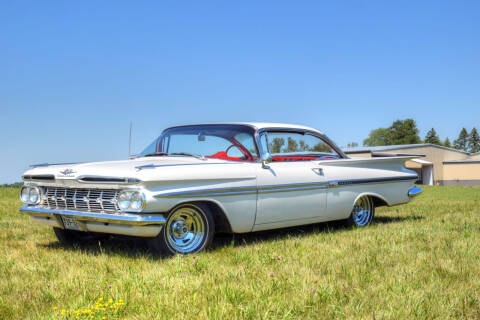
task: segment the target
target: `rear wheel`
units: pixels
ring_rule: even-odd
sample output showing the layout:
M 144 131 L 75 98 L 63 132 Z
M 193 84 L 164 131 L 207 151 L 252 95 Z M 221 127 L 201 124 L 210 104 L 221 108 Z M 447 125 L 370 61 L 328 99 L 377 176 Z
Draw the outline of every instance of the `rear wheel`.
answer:
M 358 199 L 355 203 L 352 210 L 351 214 L 347 220 L 347 225 L 355 227 L 365 227 L 369 225 L 373 219 L 375 211 L 374 203 L 371 197 L 367 196 L 363 196 Z
M 209 246 L 213 238 L 215 227 L 213 218 L 209 208 L 203 204 L 190 203 L 181 205 L 173 209 L 169 214 L 166 222 L 162 228 L 158 236 L 147 240 L 150 248 L 154 253 L 158 253 L 163 255 L 186 254 L 196 253 L 203 250 Z

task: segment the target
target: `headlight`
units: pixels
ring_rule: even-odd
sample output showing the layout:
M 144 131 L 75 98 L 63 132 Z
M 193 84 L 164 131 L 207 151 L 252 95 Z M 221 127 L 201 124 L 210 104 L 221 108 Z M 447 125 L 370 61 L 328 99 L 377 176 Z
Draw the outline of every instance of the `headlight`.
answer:
M 21 190 L 20 197 L 21 201 L 27 204 L 29 204 L 34 205 L 39 203 L 41 199 L 41 192 L 39 188 L 34 186 L 23 186 Z
M 30 188 L 29 199 L 30 203 L 34 203 L 34 204 L 38 203 L 38 201 L 40 197 L 40 193 L 38 188 L 34 187 L 32 188 Z
M 21 190 L 20 198 L 22 202 L 27 203 L 29 202 L 29 199 L 30 187 L 23 187 Z
M 118 200 L 117 202 L 118 206 L 121 211 L 135 211 L 137 212 L 142 210 L 145 206 L 145 198 L 144 194 L 138 191 L 124 190 L 126 191 L 121 191 L 118 196 Z
M 120 210 L 124 211 L 128 209 L 130 206 L 130 192 L 121 192 L 118 197 L 118 205 L 120 209 Z

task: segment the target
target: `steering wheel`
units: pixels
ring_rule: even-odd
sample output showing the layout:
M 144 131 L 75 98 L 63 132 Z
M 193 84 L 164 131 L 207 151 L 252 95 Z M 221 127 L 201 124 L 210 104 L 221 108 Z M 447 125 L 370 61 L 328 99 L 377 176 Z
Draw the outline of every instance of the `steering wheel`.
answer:
M 235 144 L 231 144 L 225 151 L 226 154 L 228 155 L 229 150 L 233 147 L 235 147 L 244 154 L 243 155 L 241 158 L 241 159 L 246 160 L 251 158 L 250 156 L 246 154 L 243 150 L 236 145 Z

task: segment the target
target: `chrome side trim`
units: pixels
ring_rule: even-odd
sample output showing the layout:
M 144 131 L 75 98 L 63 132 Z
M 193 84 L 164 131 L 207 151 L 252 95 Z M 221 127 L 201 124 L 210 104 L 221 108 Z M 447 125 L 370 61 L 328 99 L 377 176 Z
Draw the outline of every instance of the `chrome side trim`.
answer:
M 41 167 L 45 167 L 55 165 L 64 165 L 79 164 L 84 162 L 75 162 L 73 163 L 45 163 L 33 164 L 29 166 L 32 168 Z
M 390 183 L 400 181 L 407 181 L 416 180 L 418 176 L 408 176 L 404 177 L 391 177 L 387 178 L 365 179 L 338 180 L 333 180 L 326 182 L 297 183 L 293 184 L 271 185 L 256 187 L 238 187 L 222 188 L 204 189 L 189 191 L 183 191 L 160 193 L 153 196 L 156 198 L 184 198 L 207 197 L 226 196 L 243 195 L 259 193 L 259 194 L 294 191 L 311 190 L 331 188 L 345 187 L 364 184 L 373 184 Z
M 229 188 L 222 188 L 206 189 L 190 191 L 183 191 L 164 193 L 154 195 L 155 198 L 186 198 L 194 197 L 217 196 L 221 196 L 240 195 L 253 194 L 257 193 L 257 187 L 231 187 Z
M 152 169 L 162 167 L 168 167 L 183 166 L 187 166 L 208 165 L 216 165 L 235 164 L 239 165 L 237 164 L 252 163 L 250 162 L 235 161 L 231 161 L 229 162 L 221 163 L 215 162 L 217 163 L 205 163 L 207 162 L 199 163 L 194 163 L 174 164 L 168 164 L 158 165 L 150 164 L 134 167 L 139 171 L 145 169 Z
M 412 187 L 408 190 L 408 193 L 407 193 L 409 197 L 413 197 L 412 198 L 417 196 L 421 194 L 423 191 L 420 187 L 414 186 Z
M 330 188 L 335 188 L 339 186 L 339 182 L 335 180 L 331 180 L 333 181 L 329 181 L 328 184 Z
M 268 189 L 260 189 L 259 188 L 258 193 L 264 194 L 273 193 L 285 192 L 298 191 L 315 190 L 320 189 L 327 189 L 329 185 L 325 184 L 322 184 L 324 185 L 315 185 L 311 186 L 295 187 L 284 188 Z
M 401 181 L 406 181 L 417 180 L 419 176 L 415 175 L 408 175 L 410 176 L 396 177 L 377 178 L 369 179 L 360 179 L 338 180 L 337 182 L 339 187 L 349 186 L 353 185 L 364 184 L 372 184 L 387 183 Z
M 163 215 L 147 214 L 137 214 L 125 213 L 121 215 L 81 212 L 62 210 L 55 210 L 26 206 L 20 207 L 20 212 L 33 216 L 47 216 L 56 219 L 56 216 L 64 216 L 73 218 L 78 221 L 92 221 L 116 224 L 140 226 L 164 224 L 166 220 Z
M 326 182 L 313 182 L 311 183 L 298 183 L 292 184 L 272 185 L 262 186 L 258 188 L 258 192 L 261 193 L 268 193 L 288 191 L 307 190 L 319 189 L 328 188 L 328 183 Z

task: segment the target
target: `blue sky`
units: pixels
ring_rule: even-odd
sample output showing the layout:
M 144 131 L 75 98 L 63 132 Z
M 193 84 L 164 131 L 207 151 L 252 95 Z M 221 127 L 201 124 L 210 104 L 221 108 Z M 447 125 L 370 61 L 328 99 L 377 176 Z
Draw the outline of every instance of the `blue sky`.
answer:
M 48 1 L 2 1 L 0 5 L 0 104 L 2 133 L 0 139 L 0 183 L 19 181 L 21 173 L 32 163 L 124 159 L 127 155 L 129 121 L 134 123 L 133 150 L 138 152 L 167 126 L 182 123 L 228 121 L 258 121 L 289 122 L 308 125 L 321 129 L 340 145 L 353 141 L 361 143 L 371 129 L 390 125 L 393 120 L 411 117 L 417 121 L 422 137 L 433 125 L 443 140 L 447 136 L 453 141 L 462 127 L 480 127 L 480 1 L 129 1 Z

